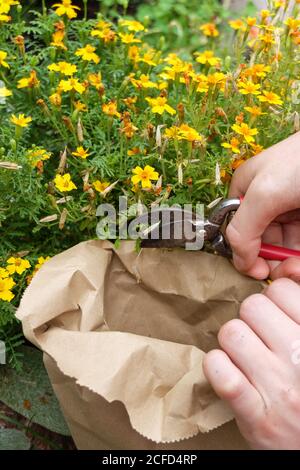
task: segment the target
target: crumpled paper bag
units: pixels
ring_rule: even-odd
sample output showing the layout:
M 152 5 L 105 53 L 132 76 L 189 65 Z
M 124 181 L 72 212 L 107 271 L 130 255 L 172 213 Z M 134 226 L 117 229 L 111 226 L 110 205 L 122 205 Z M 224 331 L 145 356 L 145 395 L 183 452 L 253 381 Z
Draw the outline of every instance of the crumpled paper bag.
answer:
M 204 434 L 230 421 L 233 417 L 228 407 L 213 393 L 202 372 L 202 361 L 206 352 L 218 346 L 217 334 L 222 324 L 238 315 L 239 303 L 248 296 L 261 291 L 263 284 L 239 274 L 226 259 L 206 253 L 177 250 L 143 249 L 137 254 L 134 242 L 123 242 L 119 250 L 106 241 L 89 241 L 80 244 L 56 256 L 46 263 L 34 277 L 23 297 L 16 316 L 22 321 L 25 336 L 45 353 L 45 364 L 78 449 L 156 449 L 245 448 L 245 444 L 232 422 L 209 434 Z

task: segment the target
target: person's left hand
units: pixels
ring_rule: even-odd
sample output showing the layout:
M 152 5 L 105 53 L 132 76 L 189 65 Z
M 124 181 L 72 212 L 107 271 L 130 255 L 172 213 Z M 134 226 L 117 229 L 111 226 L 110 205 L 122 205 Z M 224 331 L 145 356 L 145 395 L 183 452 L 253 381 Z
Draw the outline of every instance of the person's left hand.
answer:
M 261 294 L 252 295 L 243 302 L 240 311 L 240 319 L 231 320 L 221 328 L 218 339 L 222 350 L 213 350 L 206 355 L 204 363 L 204 373 L 218 395 L 228 403 L 234 412 L 239 429 L 252 448 L 261 449 L 300 449 L 300 287 L 294 281 L 283 278 L 275 281 Z

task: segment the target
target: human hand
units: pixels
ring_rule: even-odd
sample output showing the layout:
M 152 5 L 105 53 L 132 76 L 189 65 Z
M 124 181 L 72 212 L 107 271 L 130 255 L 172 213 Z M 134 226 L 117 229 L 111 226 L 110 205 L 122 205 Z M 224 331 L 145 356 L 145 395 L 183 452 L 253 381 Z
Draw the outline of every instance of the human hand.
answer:
M 207 353 L 204 362 L 204 373 L 218 395 L 228 403 L 234 412 L 239 429 L 252 448 L 259 449 L 300 449 L 300 310 L 299 306 L 300 288 L 295 282 L 283 278 L 273 282 L 262 294 L 251 295 L 241 306 L 240 319 L 231 320 L 220 329 L 219 342 L 224 351 L 216 350 Z
M 258 279 L 263 279 L 270 275 L 274 279 L 282 277 L 290 277 L 296 281 L 300 281 L 300 259 L 291 258 L 283 262 L 266 261 L 258 257 L 260 247 L 262 242 L 294 249 L 300 249 L 300 132 L 263 152 L 259 155 L 250 159 L 235 172 L 230 189 L 229 197 L 239 197 L 245 195 L 243 202 L 227 228 L 226 234 L 233 251 L 233 261 L 238 270 Z

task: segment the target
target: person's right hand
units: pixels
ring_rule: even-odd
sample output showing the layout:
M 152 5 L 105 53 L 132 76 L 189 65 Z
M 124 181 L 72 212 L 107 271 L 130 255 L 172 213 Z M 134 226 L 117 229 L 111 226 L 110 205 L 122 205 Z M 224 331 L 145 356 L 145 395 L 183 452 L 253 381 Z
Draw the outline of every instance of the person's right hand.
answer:
M 229 197 L 236 197 L 245 196 L 241 205 L 227 228 L 226 235 L 233 251 L 233 262 L 238 270 L 257 279 L 264 279 L 270 275 L 274 279 L 281 277 L 288 277 L 298 282 L 300 281 L 300 259 L 291 258 L 283 262 L 266 261 L 258 257 L 262 242 L 300 250 L 300 132 L 246 161 L 235 173 L 231 185 Z

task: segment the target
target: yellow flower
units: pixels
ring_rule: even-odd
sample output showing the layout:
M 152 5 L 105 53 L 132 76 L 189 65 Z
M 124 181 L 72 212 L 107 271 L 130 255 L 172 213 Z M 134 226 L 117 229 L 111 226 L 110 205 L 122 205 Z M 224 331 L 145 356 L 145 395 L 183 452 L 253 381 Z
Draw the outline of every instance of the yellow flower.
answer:
M 266 77 L 267 73 L 270 73 L 271 71 L 271 67 L 264 64 L 255 64 L 251 67 L 250 67 L 244 72 L 245 76 L 249 76 L 253 78 L 254 79 L 258 78 L 256 77 L 262 78 Z
M 219 36 L 219 32 L 215 24 L 213 23 L 207 23 L 200 26 L 200 31 L 202 31 L 205 36 L 212 37 L 217 37 Z
M 30 117 L 25 117 L 25 115 L 21 113 L 21 114 L 18 115 L 18 117 L 13 114 L 11 117 L 11 122 L 17 126 L 24 128 L 27 127 L 30 122 L 32 122 L 32 118 Z
M 79 94 L 83 94 L 85 90 L 85 88 L 83 84 L 81 84 L 77 78 L 71 78 L 67 80 L 61 80 L 59 84 L 59 89 L 63 90 L 65 92 L 71 91 L 75 91 L 79 93 Z
M 102 107 L 102 111 L 106 114 L 112 117 L 115 116 L 119 118 L 121 115 L 117 110 L 117 105 L 116 101 L 112 100 L 112 101 L 103 104 Z
M 43 265 L 52 258 L 49 256 L 48 255 L 45 259 L 45 257 L 42 256 L 38 258 L 38 262 L 36 264 L 34 268 L 35 271 L 39 270 L 42 266 Z
M 145 97 L 146 101 L 150 104 L 152 112 L 158 114 L 162 115 L 165 111 L 172 115 L 176 114 L 176 110 L 169 105 L 168 105 L 166 97 L 161 97 L 155 98 Z
M 4 14 L 0 13 L 0 23 L 3 22 L 9 22 L 11 20 L 11 16 Z
M 236 124 L 233 125 L 232 128 L 236 133 L 243 136 L 246 142 L 250 144 L 251 142 L 255 142 L 254 141 L 253 135 L 257 135 L 258 131 L 256 128 L 252 129 L 245 123 L 241 123 L 240 125 Z
M 82 57 L 83 60 L 88 61 L 92 61 L 96 64 L 98 64 L 100 62 L 100 58 L 95 52 L 96 48 L 93 46 L 89 44 L 88 43 L 85 47 L 78 49 L 75 53 L 76 56 Z
M 297 18 L 289 17 L 285 22 L 285 23 L 291 31 L 297 31 L 300 25 L 300 19 L 295 19 Z
M 137 59 L 138 63 L 139 62 L 145 63 L 151 66 L 155 66 L 158 64 L 158 60 L 154 60 L 155 56 L 157 53 L 158 52 L 152 49 L 148 49 L 141 57 L 140 55 Z M 136 46 L 130 46 L 133 47 L 138 47 Z
M 252 154 L 253 156 L 257 155 L 263 151 L 264 150 L 263 146 L 260 145 L 255 143 L 250 143 L 250 145 L 252 149 Z
M 145 29 L 145 27 L 139 21 L 133 20 L 126 20 L 123 19 L 119 20 L 120 27 L 121 26 L 127 27 L 128 30 L 134 32 L 144 31 Z
M 226 79 L 226 75 L 220 72 L 217 72 L 213 74 L 209 74 L 207 77 L 207 82 L 209 86 L 219 86 L 222 88 L 224 87 Z
M 69 19 L 76 18 L 77 14 L 76 10 L 80 10 L 79 6 L 72 5 L 72 1 L 70 0 L 61 0 L 63 1 L 59 4 L 55 4 L 51 6 L 55 8 L 56 8 L 55 13 L 60 16 L 66 15 Z
M 81 146 L 76 148 L 76 152 L 72 152 L 72 155 L 77 156 L 83 159 L 85 159 L 91 154 Z
M 77 67 L 75 64 L 71 64 L 67 62 L 63 61 L 61 61 L 57 63 L 53 63 L 48 66 L 48 69 L 51 71 L 59 72 L 60 73 L 67 76 L 73 76 L 76 71 L 77 71 Z
M 104 88 L 104 86 L 102 82 L 102 77 L 101 72 L 97 72 L 99 73 L 90 73 L 88 76 L 88 80 L 92 86 L 93 86 L 98 90 L 100 90 Z
M 14 258 L 16 257 L 10 257 L 7 261 L 7 266 L 6 268 L 10 275 L 16 273 L 20 275 L 26 270 L 30 268 L 31 266 L 30 262 L 28 260 L 20 258 L 21 257 Z
M 0 50 L 0 66 L 2 66 L 6 68 L 9 68 L 9 64 L 7 63 L 5 59 L 7 58 L 7 52 Z
M 88 110 L 87 105 L 83 103 L 80 101 L 75 101 L 74 104 L 75 109 L 80 112 L 86 112 Z
M 0 278 L 3 279 L 8 277 L 9 276 L 9 272 L 5 269 L 1 267 L 0 268 Z
M 269 104 L 278 105 L 282 105 L 283 103 L 283 102 L 280 97 L 276 93 L 269 91 L 262 91 L 263 95 L 258 97 L 261 102 L 266 102 Z
M 10 302 L 14 297 L 14 295 L 11 291 L 11 290 L 15 285 L 15 283 L 12 278 L 8 278 L 2 279 L 0 277 L 0 299 L 4 301 Z
M 193 80 L 197 83 L 197 87 L 196 91 L 202 93 L 207 93 L 209 89 L 208 83 L 208 79 L 205 75 L 201 74 L 200 75 L 196 75 Z
M 158 88 L 158 85 L 150 80 L 149 75 L 142 74 L 139 79 L 136 79 L 133 77 L 130 78 L 132 84 L 137 88 Z
M 77 188 L 75 184 L 73 183 L 71 179 L 71 175 L 68 173 L 67 173 L 63 175 L 56 175 L 54 182 L 57 189 L 62 192 L 67 192 Z
M 220 64 L 220 60 L 219 58 L 214 56 L 214 52 L 210 50 L 208 50 L 198 54 L 197 55 L 196 61 L 202 64 L 207 64 L 211 66 L 217 66 Z
M 242 94 L 246 95 L 250 94 L 255 95 L 259 95 L 261 86 L 260 84 L 255 84 L 251 81 L 240 81 L 238 82 L 239 92 Z
M 201 142 L 203 141 L 203 137 L 197 131 L 186 124 L 182 124 L 179 128 L 179 139 L 182 140 L 186 140 L 190 142 L 194 142 L 196 141 Z
M 52 46 L 63 49 L 63 50 L 67 50 L 67 48 L 63 41 L 65 36 L 65 34 L 64 30 L 57 30 L 59 31 L 55 31 L 52 35 L 52 42 L 49 44 Z
M 12 92 L 4 86 L 0 88 L 0 99 L 3 98 L 5 98 L 9 96 L 12 96 Z
M 244 22 L 240 19 L 235 19 L 237 20 L 230 20 L 228 23 L 232 29 L 237 30 L 239 30 L 246 31 L 246 27 Z
M 166 138 L 170 139 L 179 140 L 180 136 L 179 135 L 179 127 L 175 126 L 171 126 L 173 127 L 167 128 L 165 129 L 164 134 Z
M 44 161 L 50 159 L 51 155 L 52 154 L 45 149 L 41 147 L 32 147 L 34 148 L 28 150 L 26 155 L 30 162 L 33 167 L 36 167 L 40 161 Z
M 18 81 L 17 89 L 26 88 L 33 88 L 39 85 L 40 81 L 37 79 L 37 75 L 35 71 L 33 69 L 30 73 L 29 77 L 25 77 L 19 80 Z
M 134 34 L 130 33 L 119 33 L 119 37 L 120 37 L 122 43 L 127 44 L 137 43 L 141 43 L 142 41 L 134 36 Z
M 233 153 L 238 154 L 240 153 L 239 144 L 240 146 L 240 141 L 235 137 L 233 137 L 230 141 L 230 143 L 222 143 L 221 145 L 225 148 L 232 150 Z
M 52 94 L 49 98 L 51 104 L 57 107 L 60 107 L 62 102 L 62 99 L 60 94 L 59 93 L 56 93 Z
M 257 22 L 257 18 L 255 17 L 247 17 L 246 20 L 247 25 L 250 27 L 251 27 L 255 26 Z
M 256 117 L 258 117 L 265 114 L 267 113 L 262 112 L 261 108 L 257 106 L 248 106 L 244 107 L 244 109 L 251 114 Z
M 93 186 L 97 192 L 102 193 L 103 193 L 106 188 L 111 184 L 107 182 L 102 182 L 98 180 L 96 180 L 93 184 Z
M 133 175 L 131 179 L 133 185 L 138 185 L 141 181 L 142 187 L 143 188 L 151 188 L 151 181 L 156 181 L 160 178 L 159 177 L 158 171 L 157 173 L 154 168 L 148 165 L 146 165 L 143 169 L 139 166 L 135 167 L 132 171 Z

